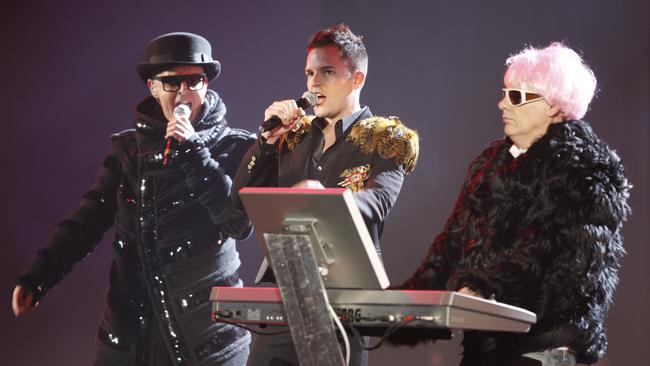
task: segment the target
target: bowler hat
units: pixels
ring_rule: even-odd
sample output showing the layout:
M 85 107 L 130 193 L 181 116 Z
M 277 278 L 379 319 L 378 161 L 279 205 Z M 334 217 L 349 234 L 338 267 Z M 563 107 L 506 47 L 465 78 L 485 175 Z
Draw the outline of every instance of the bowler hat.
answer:
M 136 70 L 140 78 L 145 82 L 150 78 L 163 71 L 172 67 L 179 66 L 201 66 L 204 70 L 209 80 L 216 78 L 220 71 L 220 62 L 212 59 L 211 45 L 206 39 L 196 34 L 184 32 L 176 32 L 162 35 L 152 40 L 147 46 L 145 55 L 146 60 L 137 65 Z

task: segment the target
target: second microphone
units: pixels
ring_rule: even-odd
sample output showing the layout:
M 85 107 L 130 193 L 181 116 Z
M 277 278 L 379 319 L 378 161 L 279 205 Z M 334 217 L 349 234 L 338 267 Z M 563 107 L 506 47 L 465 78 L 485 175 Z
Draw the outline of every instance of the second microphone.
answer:
M 296 103 L 299 108 L 305 109 L 311 107 L 316 104 L 318 99 L 316 95 L 308 91 L 303 93 L 301 98 L 296 100 Z M 262 123 L 262 132 L 270 131 L 274 129 L 282 124 L 282 122 L 280 118 L 274 115 Z

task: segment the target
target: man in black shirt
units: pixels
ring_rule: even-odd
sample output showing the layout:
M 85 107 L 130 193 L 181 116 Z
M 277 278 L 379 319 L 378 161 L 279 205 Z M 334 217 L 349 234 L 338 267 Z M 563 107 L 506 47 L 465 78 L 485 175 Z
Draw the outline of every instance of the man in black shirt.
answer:
M 314 34 L 309 44 L 305 70 L 308 90 L 318 97 L 314 110 L 315 116 L 306 116 L 293 99 L 275 102 L 265 110 L 264 120 L 277 116 L 283 123 L 270 131 L 262 133 L 258 143 L 253 145 L 242 162 L 233 186 L 233 194 L 243 187 L 252 186 L 311 188 L 342 187 L 352 190 L 359 208 L 378 252 L 384 219 L 396 201 L 405 176 L 414 169 L 418 154 L 418 137 L 416 132 L 407 128 L 395 117 L 386 118 L 373 116 L 368 107 L 359 105 L 360 93 L 366 79 L 368 59 L 361 37 L 352 33 L 346 25 L 342 24 Z M 261 336 L 254 345 L 249 365 L 287 365 L 298 364 L 290 336 Z M 367 354 L 356 348 L 350 365 L 367 364 Z

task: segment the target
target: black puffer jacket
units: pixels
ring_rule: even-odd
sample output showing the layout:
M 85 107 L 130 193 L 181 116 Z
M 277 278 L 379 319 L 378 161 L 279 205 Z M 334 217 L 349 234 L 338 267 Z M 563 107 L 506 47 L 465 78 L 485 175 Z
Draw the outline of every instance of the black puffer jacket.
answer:
M 496 141 L 471 164 L 460 195 L 442 233 L 436 237 L 427 256 L 417 271 L 403 286 L 412 289 L 442 289 L 457 290 L 467 286 L 488 298 L 493 296 L 499 301 L 527 309 L 537 314 L 538 321 L 529 334 L 515 335 L 511 334 L 465 333 L 465 353 L 498 357 L 565 346 L 577 352 L 578 362 L 593 363 L 604 355 L 606 344 L 604 319 L 618 281 L 617 272 L 620 257 L 624 254 L 620 232 L 622 224 L 630 213 L 627 201 L 630 186 L 624 174 L 624 169 L 617 154 L 601 141 L 585 121 L 569 121 L 550 126 L 545 136 L 533 144 L 528 152 L 514 160 L 508 150 L 513 143 L 507 139 Z
M 32 289 L 38 300 L 94 248 L 108 228 L 115 225 L 115 237 L 109 289 L 99 331 L 96 363 L 102 365 L 133 365 L 148 364 L 152 332 L 163 328 L 162 336 L 175 363 L 179 365 L 193 364 L 210 365 L 217 364 L 247 350 L 251 336 L 236 328 L 210 322 L 209 287 L 216 285 L 242 286 L 237 272 L 240 262 L 233 240 L 248 237 L 251 227 L 247 218 L 232 209 L 230 195 L 231 181 L 244 154 L 255 139 L 247 131 L 229 129 L 224 118 L 226 108 L 217 94 L 209 89 L 194 135 L 180 146 L 167 167 L 162 166 L 166 122 L 159 105 L 151 96 L 143 100 L 135 110 L 135 128 L 112 136 L 112 144 L 95 183 L 85 195 L 78 209 L 60 223 L 47 246 L 40 250 L 35 260 L 18 282 Z

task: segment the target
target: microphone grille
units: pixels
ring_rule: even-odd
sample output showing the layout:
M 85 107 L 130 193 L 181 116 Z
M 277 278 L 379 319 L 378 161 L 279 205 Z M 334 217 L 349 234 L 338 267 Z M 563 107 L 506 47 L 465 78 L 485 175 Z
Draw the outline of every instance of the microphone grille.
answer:
M 190 108 L 187 104 L 183 103 L 181 103 L 175 107 L 173 111 L 173 115 L 177 118 L 187 118 L 189 117 L 191 113 L 191 109 Z
M 307 91 L 305 91 L 302 96 L 301 98 L 306 100 L 309 104 L 308 107 L 311 107 L 316 104 L 318 99 L 316 95 L 314 93 Z

